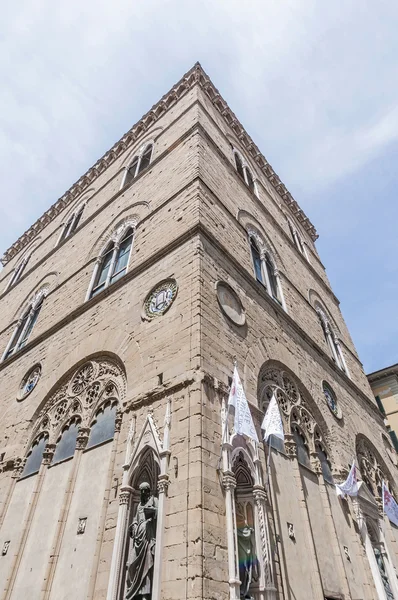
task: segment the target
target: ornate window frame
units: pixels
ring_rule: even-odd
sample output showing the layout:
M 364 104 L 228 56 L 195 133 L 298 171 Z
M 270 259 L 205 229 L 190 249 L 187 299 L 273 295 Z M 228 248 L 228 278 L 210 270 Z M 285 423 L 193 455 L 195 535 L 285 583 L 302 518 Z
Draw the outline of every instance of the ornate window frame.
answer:
M 112 282 L 111 280 L 114 275 L 114 270 L 119 252 L 120 246 L 125 239 L 126 234 L 128 230 L 132 230 L 132 238 L 127 260 L 126 269 L 124 274 L 127 274 L 129 267 L 132 252 L 136 233 L 137 221 L 134 219 L 127 219 L 116 228 L 108 238 L 106 242 L 103 246 L 96 260 L 89 286 L 86 294 L 85 301 L 87 301 L 93 297 L 93 293 L 98 276 L 106 255 L 112 248 L 112 254 L 106 279 L 104 283 L 103 289 L 107 288 Z
M 83 200 L 85 201 L 80 202 L 74 211 L 68 216 L 67 220 L 62 223 L 61 227 L 61 231 L 57 241 L 56 246 L 60 245 L 63 242 L 73 234 L 77 228 L 80 222 L 87 203 L 88 199 Z
M 155 145 L 153 140 L 149 140 L 142 144 L 138 152 L 129 162 L 128 166 L 125 167 L 120 188 L 121 190 L 124 188 L 129 186 L 140 173 L 150 166 L 153 157 L 154 147 Z M 149 158 L 149 163 L 142 166 L 144 156 L 148 151 L 149 147 L 151 148 L 151 152 Z
M 294 242 L 298 250 L 306 259 L 309 264 L 310 262 L 309 255 L 307 249 L 307 243 L 304 241 L 302 236 L 295 225 L 289 217 L 286 217 L 291 234 Z
M 332 321 L 323 305 L 319 301 L 315 301 L 314 308 L 317 314 L 324 334 L 325 340 L 330 351 L 333 360 L 340 370 L 344 372 L 349 378 L 350 375 L 341 346 L 338 329 L 333 325 Z
M 274 258 L 273 253 L 263 237 L 255 228 L 250 225 L 246 229 L 251 250 L 253 266 L 256 274 L 256 269 L 254 263 L 252 248 L 252 241 L 253 239 L 260 256 L 261 264 L 261 270 L 262 280 L 260 281 L 264 286 L 271 297 L 282 306 L 286 313 L 287 310 L 281 283 L 280 274 Z M 275 285 L 272 285 L 269 268 L 272 269 L 271 275 L 275 278 Z M 276 295 L 275 292 L 275 287 L 276 285 Z

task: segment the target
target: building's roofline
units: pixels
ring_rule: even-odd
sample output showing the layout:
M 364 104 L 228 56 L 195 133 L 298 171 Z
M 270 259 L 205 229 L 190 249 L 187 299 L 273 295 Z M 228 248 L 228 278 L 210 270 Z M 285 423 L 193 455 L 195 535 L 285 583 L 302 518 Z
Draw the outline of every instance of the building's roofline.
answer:
M 198 83 L 233 131 L 248 154 L 252 157 L 289 208 L 309 234 L 314 242 L 318 237 L 315 228 L 304 213 L 245 130 L 202 68 L 198 61 L 168 93 L 167 93 L 107 152 L 59 199 L 6 251 L 1 259 L 3 266 L 22 249 L 48 224 L 76 198 L 128 148 L 165 112 L 189 90 Z
M 390 366 L 386 367 L 383 368 L 374 372 L 367 374 L 367 377 L 370 382 L 375 381 L 384 377 L 392 375 L 398 375 L 398 363 L 397 363 Z

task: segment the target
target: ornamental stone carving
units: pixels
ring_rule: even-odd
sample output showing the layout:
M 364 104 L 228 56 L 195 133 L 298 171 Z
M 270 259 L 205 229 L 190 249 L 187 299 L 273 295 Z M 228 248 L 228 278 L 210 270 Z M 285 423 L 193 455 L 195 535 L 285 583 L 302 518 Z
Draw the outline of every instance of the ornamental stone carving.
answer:
M 26 398 L 33 390 L 36 386 L 41 376 L 41 365 L 39 364 L 31 368 L 24 377 L 21 382 L 19 392 L 17 398 L 18 400 L 22 400 Z
M 150 320 L 164 314 L 170 307 L 174 301 L 177 295 L 178 289 L 177 283 L 175 279 L 166 279 L 155 286 L 147 296 L 144 302 L 144 307 L 142 317 L 145 320 Z

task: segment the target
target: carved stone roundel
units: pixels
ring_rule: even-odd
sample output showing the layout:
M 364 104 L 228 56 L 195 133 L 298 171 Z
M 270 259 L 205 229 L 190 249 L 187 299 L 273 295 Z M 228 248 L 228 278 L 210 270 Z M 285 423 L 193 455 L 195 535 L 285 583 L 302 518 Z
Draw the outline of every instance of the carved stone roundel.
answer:
M 21 382 L 19 391 L 18 395 L 18 399 L 21 400 L 27 397 L 33 390 L 37 384 L 41 376 L 41 365 L 36 365 L 31 369 L 30 369 L 24 377 Z
M 164 314 L 168 310 L 175 299 L 178 289 L 177 282 L 173 279 L 167 279 L 160 283 L 154 288 L 151 291 L 148 295 L 144 303 L 144 309 L 145 317 L 151 319 Z
M 229 284 L 223 281 L 218 281 L 216 285 L 216 293 L 219 304 L 222 310 L 232 322 L 239 326 L 244 326 L 246 318 L 244 309 L 238 295 Z
M 76 373 L 72 380 L 70 389 L 71 389 L 72 394 L 77 395 L 82 393 L 87 387 L 91 381 L 93 377 L 94 371 L 94 367 L 92 363 L 88 362 L 79 369 Z
M 323 382 L 322 387 L 326 402 L 330 410 L 337 419 L 342 419 L 342 412 L 337 402 L 336 396 L 330 386 L 325 382 Z

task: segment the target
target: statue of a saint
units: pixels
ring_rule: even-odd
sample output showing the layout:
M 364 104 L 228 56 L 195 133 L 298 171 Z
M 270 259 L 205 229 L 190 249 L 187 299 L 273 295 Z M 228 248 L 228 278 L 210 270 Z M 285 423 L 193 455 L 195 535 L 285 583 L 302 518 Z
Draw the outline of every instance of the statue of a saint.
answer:
M 254 529 L 246 524 L 244 527 L 237 529 L 239 566 L 239 577 L 241 582 L 240 589 L 240 599 L 251 599 L 252 597 L 249 590 L 251 583 L 258 579 L 258 563 L 255 548 Z
M 129 532 L 131 539 L 132 548 L 131 559 L 128 564 L 126 585 L 127 583 L 126 600 L 151 600 L 154 559 L 156 538 L 156 524 L 158 505 L 158 500 L 151 494 L 150 485 L 146 482 L 142 482 L 139 487 L 140 493 L 140 502 L 137 508 L 133 521 L 129 527 Z

